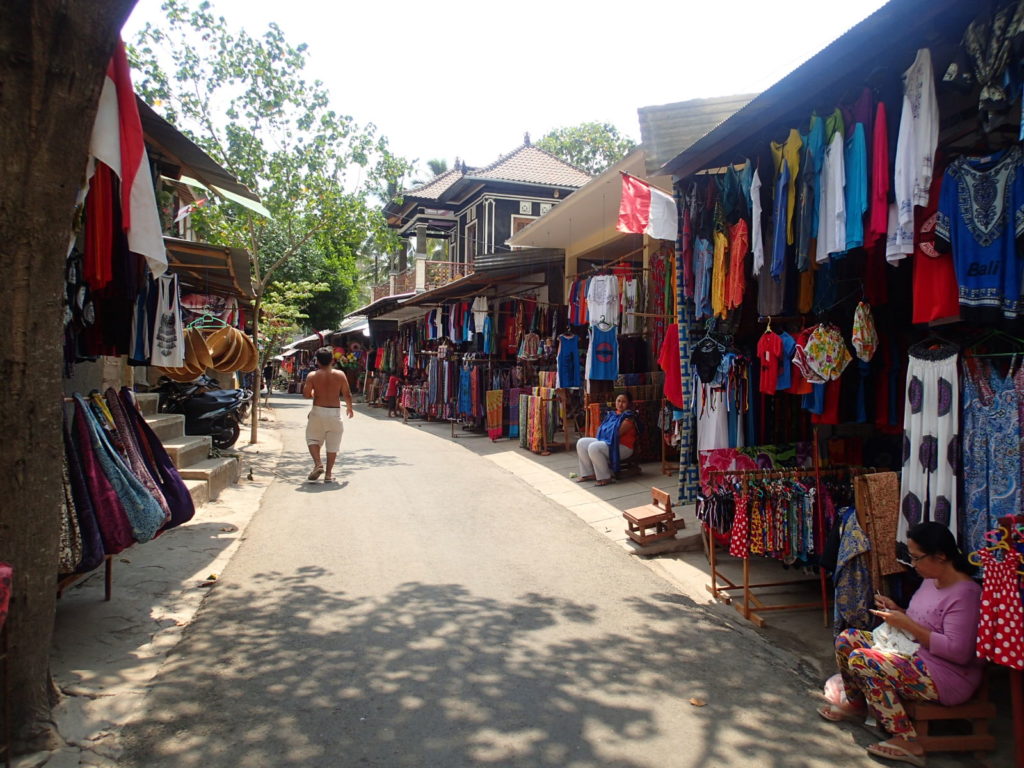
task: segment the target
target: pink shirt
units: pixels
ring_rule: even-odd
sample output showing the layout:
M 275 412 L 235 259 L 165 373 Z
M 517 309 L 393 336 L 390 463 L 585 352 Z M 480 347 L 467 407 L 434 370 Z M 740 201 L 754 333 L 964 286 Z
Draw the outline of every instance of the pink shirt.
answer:
M 974 694 L 981 682 L 984 662 L 977 658 L 975 651 L 982 588 L 972 580 L 960 581 L 939 590 L 934 579 L 926 579 L 914 595 L 907 609 L 907 615 L 915 621 L 931 630 L 930 649 L 921 647 L 916 654 L 924 663 L 938 690 L 940 704 L 955 705 L 965 702 Z

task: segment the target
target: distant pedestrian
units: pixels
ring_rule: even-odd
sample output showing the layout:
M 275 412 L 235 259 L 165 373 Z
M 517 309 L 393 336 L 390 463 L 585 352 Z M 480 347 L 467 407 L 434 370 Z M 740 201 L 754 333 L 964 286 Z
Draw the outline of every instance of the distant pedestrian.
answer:
M 388 417 L 396 417 L 399 415 L 397 409 L 397 402 L 400 388 L 402 383 L 400 377 L 392 373 L 389 378 L 386 390 L 386 402 L 388 409 Z
M 315 358 L 318 368 L 307 376 L 303 388 L 303 396 L 314 401 L 308 417 L 306 432 L 306 440 L 314 465 L 308 476 L 308 480 L 316 480 L 324 473 L 324 483 L 334 482 L 332 473 L 343 433 L 343 425 L 340 414 L 341 399 L 344 398 L 348 417 L 353 418 L 352 398 L 346 374 L 334 368 L 333 351 L 325 346 L 316 352 Z M 326 473 L 321 458 L 321 445 L 326 448 Z

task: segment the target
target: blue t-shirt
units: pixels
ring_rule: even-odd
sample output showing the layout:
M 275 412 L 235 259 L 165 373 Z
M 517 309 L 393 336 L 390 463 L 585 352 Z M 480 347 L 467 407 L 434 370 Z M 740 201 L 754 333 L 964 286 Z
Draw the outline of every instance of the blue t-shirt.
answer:
M 783 273 L 787 243 L 787 218 L 789 183 L 790 173 L 788 164 L 783 157 L 781 170 L 775 187 L 774 224 L 774 230 L 772 242 L 770 269 L 773 279 L 779 281 Z
M 846 241 L 847 251 L 864 245 L 863 217 L 868 207 L 868 176 L 866 140 L 863 123 L 857 123 L 846 141 L 844 157 L 845 175 Z
M 991 322 L 1001 318 L 1014 319 L 1024 314 L 1020 282 L 1021 271 L 1018 254 L 1018 243 L 1024 240 L 1024 176 L 1021 148 L 1014 146 L 1006 150 L 987 157 L 961 157 L 949 165 L 943 178 L 935 232 L 937 245 L 951 247 L 959 290 L 959 300 L 962 319 L 975 322 Z
M 776 385 L 776 391 L 785 390 L 792 386 L 792 361 L 796 345 L 796 341 L 788 332 L 783 332 L 779 335 L 782 342 L 782 352 L 779 363 L 779 372 Z

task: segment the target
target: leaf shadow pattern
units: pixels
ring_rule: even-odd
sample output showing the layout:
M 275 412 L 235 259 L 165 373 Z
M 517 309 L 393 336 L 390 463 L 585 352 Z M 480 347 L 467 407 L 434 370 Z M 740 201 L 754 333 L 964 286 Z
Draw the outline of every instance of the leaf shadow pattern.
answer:
M 600 767 L 758 765 L 774 768 L 871 764 L 843 730 L 818 721 L 806 692 L 755 639 L 710 617 L 705 609 L 678 595 L 649 595 L 613 608 L 625 616 L 610 633 L 601 615 L 610 609 L 530 592 L 508 601 L 479 596 L 458 584 L 403 583 L 377 597 L 358 598 L 325 588 L 331 574 L 321 567 L 307 567 L 293 574 L 263 573 L 245 585 L 219 583 L 152 688 L 145 714 L 126 730 L 127 766 L 233 767 L 334 765 L 411 766 L 519 766 Z M 708 706 L 690 707 L 688 697 L 701 697 Z

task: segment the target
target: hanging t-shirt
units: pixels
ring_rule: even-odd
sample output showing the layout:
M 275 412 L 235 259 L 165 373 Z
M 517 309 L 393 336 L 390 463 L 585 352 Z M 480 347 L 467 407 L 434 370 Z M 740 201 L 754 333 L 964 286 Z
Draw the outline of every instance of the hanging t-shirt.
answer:
M 863 124 L 856 122 L 846 143 L 844 159 L 845 183 L 846 231 L 845 249 L 849 250 L 863 246 L 865 241 L 864 230 L 864 215 L 868 209 L 868 171 L 866 138 Z
M 779 361 L 779 370 L 776 385 L 776 391 L 788 390 L 792 385 L 793 381 L 792 370 L 793 369 L 792 360 L 796 345 L 796 341 L 789 333 L 784 331 L 779 336 L 782 343 L 782 351 Z
M 803 137 L 804 153 L 800 177 L 801 192 L 799 205 L 796 264 L 799 271 L 807 271 L 810 261 L 810 244 L 812 239 L 817 237 L 818 217 L 818 191 L 825 147 L 825 134 L 824 121 L 819 115 L 811 115 L 808 133 Z
M 636 278 L 625 279 L 622 285 L 622 306 L 623 314 L 621 326 L 621 333 L 630 334 L 640 333 L 642 325 L 641 319 L 638 315 L 639 283 Z
M 789 133 L 784 143 L 771 142 L 771 150 L 776 170 L 779 171 L 780 167 L 784 167 L 788 170 L 785 195 L 786 207 L 785 211 L 786 235 L 786 244 L 793 244 L 794 238 L 793 217 L 796 200 L 796 183 L 799 171 L 802 140 L 798 131 L 794 127 Z
M 790 190 L 790 171 L 788 162 L 783 164 L 775 185 L 775 202 L 773 208 L 773 230 L 771 256 L 771 275 L 776 281 L 780 280 L 784 267 L 787 242 L 787 213 Z
M 728 241 L 724 234 L 716 231 L 713 236 L 714 240 L 713 265 L 711 279 L 711 305 L 713 313 L 716 317 L 725 318 L 727 313 L 725 300 L 726 272 L 727 261 L 726 256 Z
M 488 315 L 489 310 L 487 297 L 479 296 L 473 300 L 472 306 L 472 310 L 475 326 L 475 330 L 478 332 L 482 331 L 484 320 Z
M 894 183 L 894 189 L 899 225 L 911 230 L 914 222 L 914 206 L 926 206 L 933 173 L 933 165 L 939 130 L 939 111 L 934 84 L 934 76 L 930 52 L 927 48 L 920 48 L 911 67 L 903 74 L 904 97 L 897 144 Z
M 783 348 L 782 339 L 773 332 L 766 332 L 760 338 L 757 345 L 757 352 L 760 365 L 759 391 L 763 394 L 772 395 L 776 393 L 780 361 Z
M 658 363 L 665 374 L 663 394 L 677 408 L 684 409 L 683 391 L 681 379 L 681 366 L 678 325 L 674 323 L 667 328 L 658 359 Z
M 816 249 L 816 262 L 821 263 L 826 262 L 831 254 L 840 254 L 846 251 L 845 171 L 844 164 L 844 138 L 841 131 L 836 131 L 826 150 L 822 168 L 819 213 L 819 228 Z
M 943 178 L 935 234 L 937 247 L 952 251 L 959 289 L 960 313 L 964 319 L 977 322 L 991 322 L 1000 318 L 1015 319 L 1024 312 L 1020 280 L 1021 272 L 1016 243 L 1024 236 L 1024 173 L 1021 150 L 1017 145 L 991 156 L 978 158 L 962 157 L 950 164 Z
M 952 254 L 936 249 L 935 236 L 939 200 L 945 165 L 937 153 L 937 166 L 927 206 L 916 210 L 917 231 L 915 252 L 913 258 L 913 304 L 912 323 L 925 323 L 937 319 L 956 316 L 959 312 L 959 291 Z
M 762 184 L 760 179 L 759 170 L 754 169 L 750 190 L 751 204 L 751 236 L 753 256 L 753 271 L 755 275 L 760 274 L 764 261 L 765 255 L 762 228 L 762 214 L 761 191 Z
M 586 297 L 588 308 L 588 318 L 590 323 L 606 322 L 611 325 L 618 325 L 619 319 L 619 295 L 618 278 L 614 275 L 599 275 L 590 279 Z
M 889 152 L 887 120 L 887 114 L 884 102 L 879 101 L 876 110 L 873 132 L 871 154 L 871 173 L 870 210 L 865 245 L 871 245 L 886 237 L 888 230 L 888 200 L 891 180 L 888 162 Z
M 615 326 L 603 331 L 598 325 L 591 325 L 590 330 L 590 343 L 587 356 L 586 367 L 586 379 L 591 380 L 609 380 L 614 381 L 618 375 L 618 342 Z
M 742 305 L 745 288 L 745 257 L 749 250 L 747 222 L 741 219 L 729 229 L 729 263 L 726 290 L 726 309 L 735 309 Z
M 711 316 L 712 312 L 711 299 L 711 282 L 713 266 L 713 253 L 710 241 L 705 238 L 697 238 L 695 245 L 694 254 L 695 287 L 694 291 L 695 318 L 700 319 Z

